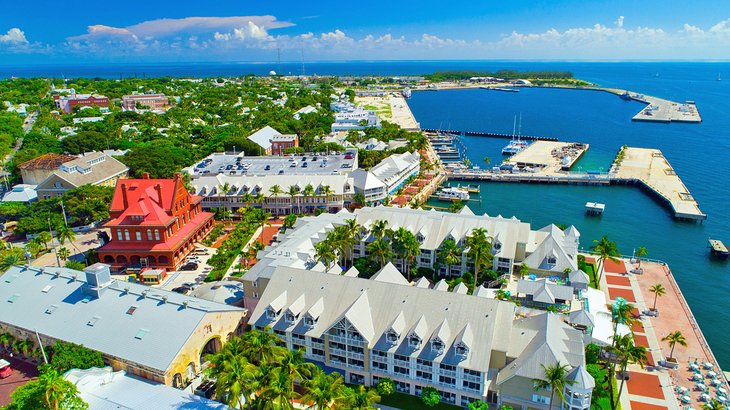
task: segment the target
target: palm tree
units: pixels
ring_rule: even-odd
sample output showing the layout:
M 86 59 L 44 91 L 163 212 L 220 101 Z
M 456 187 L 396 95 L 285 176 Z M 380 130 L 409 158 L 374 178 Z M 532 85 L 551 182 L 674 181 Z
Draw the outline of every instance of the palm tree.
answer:
M 359 244 L 362 240 L 364 234 L 365 228 L 358 223 L 355 218 L 345 220 L 345 225 L 347 228 L 349 237 L 353 240 L 351 241 L 350 256 L 350 266 L 354 265 L 354 246 Z
M 8 252 L 0 257 L 0 270 L 5 271 L 11 267 L 20 263 L 22 258 L 15 252 Z
M 606 259 L 616 262 L 620 260 L 616 257 L 619 256 L 616 244 L 615 242 L 610 241 L 605 234 L 600 240 L 594 240 L 595 246 L 594 244 L 593 250 L 599 255 L 599 259 L 601 266 L 599 277 L 596 284 L 595 284 L 597 288 L 600 287 L 600 283 L 605 269 L 605 263 Z
M 377 239 L 382 239 L 387 232 L 388 222 L 387 220 L 376 220 L 372 222 L 370 229 L 372 235 Z
M 276 369 L 273 373 L 267 386 L 264 387 L 261 393 L 262 396 L 271 401 L 274 406 L 269 407 L 278 410 L 290 410 L 294 409 L 292 401 L 300 396 L 292 387 L 289 376 L 286 372 Z
M 647 360 L 647 349 L 643 346 L 637 346 L 634 344 L 633 335 L 627 334 L 620 337 L 616 342 L 617 350 L 621 358 L 620 364 L 622 374 L 625 374 L 628 364 L 633 363 L 643 366 Z M 611 397 L 612 407 L 615 410 L 620 399 L 625 382 L 625 377 L 622 377 L 620 387 L 616 398 Z
M 282 194 L 284 192 L 283 191 L 280 185 L 276 184 L 269 188 L 270 196 L 276 197 Z
M 646 247 L 642 246 L 641 246 L 636 250 L 635 255 L 638 261 L 638 266 L 640 270 L 641 268 L 641 258 L 647 256 L 648 254 Z
M 483 268 L 487 269 L 492 266 L 493 255 L 490 253 L 492 238 L 487 235 L 486 229 L 482 228 L 475 228 L 466 239 L 466 245 L 468 248 L 467 255 L 471 260 L 474 265 L 474 288 L 477 287 L 479 271 Z
M 416 235 L 411 232 L 406 230 L 401 236 L 402 248 L 403 246 L 402 254 L 404 258 L 405 268 L 409 283 L 411 279 L 411 266 L 421 251 L 420 244 L 417 239 Z
M 294 208 L 295 210 L 295 200 L 298 194 L 299 194 L 299 190 L 298 186 L 294 185 L 290 186 L 289 187 L 287 193 L 290 196 L 291 200 L 291 205 L 290 203 L 291 209 L 290 213 L 295 213 Z
M 565 402 L 565 398 L 563 392 L 566 384 L 572 384 L 573 380 L 568 380 L 567 376 L 571 366 L 567 364 L 563 365 L 558 361 L 557 363 L 547 366 L 541 364 L 544 375 L 544 379 L 534 379 L 534 390 L 537 391 L 544 390 L 550 388 L 551 390 L 549 409 L 553 409 L 553 399 L 556 391 L 562 402 Z
M 50 233 L 46 231 L 42 231 L 37 234 L 36 239 L 37 239 L 41 242 L 42 242 L 46 250 L 48 250 L 48 243 L 53 239 Z
M 327 207 L 328 213 L 329 211 L 329 205 L 330 197 L 333 193 L 334 192 L 329 185 L 321 185 L 319 188 L 319 194 L 325 196 L 325 202 Z
M 634 324 L 636 320 L 633 315 L 634 305 L 627 303 L 614 303 L 611 307 L 613 329 L 612 344 L 606 349 L 613 354 L 617 351 L 617 343 L 620 339 L 618 333 L 619 325 L 622 324 L 630 328 Z M 608 367 L 609 380 L 613 380 L 616 371 L 615 367 L 616 363 L 613 359 L 609 364 Z M 609 383 L 609 396 L 613 398 L 614 392 L 613 383 Z
M 61 246 L 63 246 L 67 239 L 73 246 L 73 242 L 75 239 L 75 233 L 68 225 L 64 224 L 57 229 L 57 238 L 59 241 Z
M 335 373 L 327 374 L 317 367 L 311 378 L 305 380 L 304 385 L 306 392 L 301 399 L 302 403 L 309 406 L 310 409 L 319 410 L 330 410 L 332 406 L 340 404 L 344 397 L 345 387 L 342 377 Z
M 321 241 L 314 245 L 315 252 L 314 256 L 316 260 L 320 260 L 324 263 L 327 270 L 331 269 L 333 261 L 337 258 L 335 248 L 330 240 L 325 239 Z
M 369 389 L 361 385 L 354 388 L 348 389 L 345 396 L 346 408 L 362 410 L 369 409 L 374 409 L 376 403 L 380 402 L 380 397 L 375 389 Z
M 242 338 L 243 348 L 243 353 L 249 361 L 259 366 L 263 363 L 270 363 L 281 354 L 282 349 L 279 345 L 281 341 L 271 330 L 270 326 L 266 326 L 263 330 L 253 329 L 245 333 Z
M 673 354 L 675 346 L 678 344 L 683 347 L 687 347 L 687 340 L 681 332 L 677 330 L 668 334 L 668 335 L 661 339 L 661 341 L 667 341 L 671 348 L 669 359 L 670 361 L 674 361 Z
M 16 352 L 24 357 L 28 357 L 34 346 L 30 340 L 26 339 L 16 339 L 13 344 L 13 348 Z
M 655 295 L 654 302 L 652 310 L 656 311 L 657 298 L 660 297 L 664 296 L 666 294 L 666 290 L 661 283 L 657 283 L 650 288 L 649 291 Z
M 68 382 L 63 376 L 53 369 L 48 369 L 39 375 L 39 381 L 44 392 L 44 400 L 46 405 L 53 410 L 58 410 L 67 406 L 70 408 L 76 408 L 75 405 L 86 404 L 81 399 L 76 386 Z
M 66 261 L 70 255 L 70 251 L 66 248 L 64 247 L 62 247 L 58 249 L 58 256 L 64 261 Z
M 242 410 L 252 394 L 256 392 L 249 390 L 250 383 L 248 382 L 254 377 L 255 366 L 242 356 L 234 356 L 228 358 L 220 364 L 220 367 L 216 366 L 216 370 L 209 372 L 210 367 L 205 371 L 211 373 L 215 373 L 216 383 L 216 396 L 224 400 L 231 407 L 235 408 L 237 407 Z
M 487 166 L 491 163 L 491 160 L 489 156 L 485 156 L 483 159 L 483 160 Z
M 315 190 L 312 184 L 308 184 L 304 187 L 303 191 L 303 195 L 305 198 L 312 197 L 314 194 Z
M 366 247 L 368 252 L 372 258 L 376 259 L 379 263 L 381 268 L 385 266 L 387 262 L 392 256 L 393 252 L 390 244 L 388 240 L 384 238 L 379 238 L 370 243 Z
M 291 389 L 294 390 L 294 385 L 295 381 L 303 382 L 312 376 L 312 374 L 317 366 L 312 363 L 305 361 L 304 355 L 304 351 L 300 349 L 292 351 L 285 349 L 278 359 L 277 366 L 277 370 L 286 373 L 291 383 Z
M 360 193 L 356 193 L 353 197 L 353 201 L 355 204 L 359 204 L 360 206 L 364 206 L 366 200 L 364 194 Z
M 447 239 L 442 243 L 441 249 L 438 253 L 438 258 L 447 265 L 447 276 L 451 276 L 451 265 L 457 264 L 461 262 L 461 258 L 462 250 L 458 247 L 453 239 Z

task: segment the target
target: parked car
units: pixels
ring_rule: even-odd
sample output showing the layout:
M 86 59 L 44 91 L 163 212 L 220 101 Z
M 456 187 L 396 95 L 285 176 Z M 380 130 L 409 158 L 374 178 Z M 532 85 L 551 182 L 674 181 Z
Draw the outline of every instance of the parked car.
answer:
M 193 271 L 198 269 L 198 263 L 192 262 L 188 262 L 182 266 L 179 270 L 182 271 Z
M 9 377 L 13 372 L 9 362 L 3 359 L 0 359 L 0 379 L 3 379 Z
M 185 295 L 189 294 L 192 290 L 192 288 L 185 286 L 180 286 L 175 288 L 174 289 L 173 287 L 172 292 L 179 293 Z

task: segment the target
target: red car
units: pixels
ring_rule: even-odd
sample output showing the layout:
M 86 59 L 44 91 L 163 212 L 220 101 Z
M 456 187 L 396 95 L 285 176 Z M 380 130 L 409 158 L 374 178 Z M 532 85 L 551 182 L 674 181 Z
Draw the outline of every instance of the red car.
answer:
M 3 379 L 9 377 L 13 372 L 9 362 L 3 359 L 0 359 L 0 379 Z

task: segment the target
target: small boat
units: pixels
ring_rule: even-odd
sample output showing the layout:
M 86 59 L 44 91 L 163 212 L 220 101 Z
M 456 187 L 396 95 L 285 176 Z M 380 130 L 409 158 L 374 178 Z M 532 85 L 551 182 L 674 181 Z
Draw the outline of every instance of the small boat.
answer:
M 716 80 L 719 81 L 721 81 L 721 77 L 720 73 L 718 73 L 717 78 Z
M 709 246 L 711 249 L 711 255 L 716 257 L 719 259 L 727 259 L 730 254 L 727 248 L 722 241 L 718 240 L 710 239 L 709 242 Z
M 454 187 L 446 187 L 439 191 L 437 194 L 438 199 L 444 201 L 468 200 L 470 197 L 469 193 L 466 189 Z
M 623 92 L 625 93 L 620 94 L 620 98 L 622 98 L 624 100 L 630 101 L 632 98 L 629 92 L 627 91 Z
M 520 90 L 517 89 L 512 87 L 493 87 L 495 88 L 491 88 L 491 90 L 506 92 L 511 92 L 516 93 L 520 91 Z

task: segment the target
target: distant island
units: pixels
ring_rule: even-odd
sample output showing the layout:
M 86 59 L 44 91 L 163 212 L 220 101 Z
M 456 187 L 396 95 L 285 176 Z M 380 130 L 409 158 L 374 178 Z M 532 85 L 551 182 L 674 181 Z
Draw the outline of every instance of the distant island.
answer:
M 424 78 L 432 82 L 461 81 L 468 80 L 481 77 L 485 78 L 489 77 L 499 79 L 511 80 L 522 79 L 529 80 L 532 84 L 537 85 L 554 84 L 559 85 L 582 86 L 589 86 L 594 84 L 574 78 L 573 73 L 568 71 L 528 71 L 522 72 L 514 70 L 499 70 L 495 72 L 481 71 L 461 70 L 459 71 L 438 71 L 431 74 L 424 75 Z

